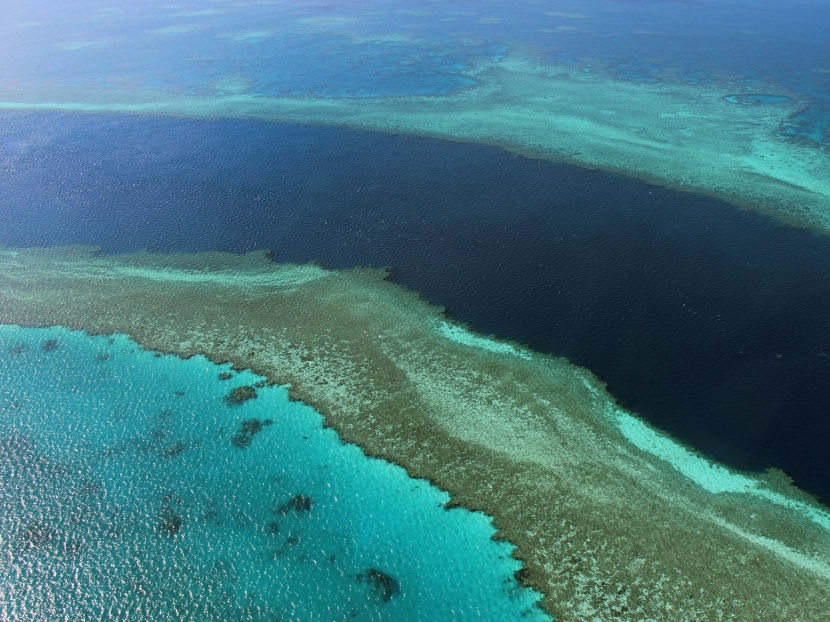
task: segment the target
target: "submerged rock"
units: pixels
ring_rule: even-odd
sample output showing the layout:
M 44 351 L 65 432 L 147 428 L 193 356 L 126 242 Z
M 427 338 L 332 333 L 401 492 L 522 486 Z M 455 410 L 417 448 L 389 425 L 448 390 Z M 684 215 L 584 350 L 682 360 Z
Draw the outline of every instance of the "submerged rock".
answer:
M 160 454 L 161 457 L 169 458 L 174 457 L 178 455 L 187 449 L 187 445 L 181 442 L 175 442 L 161 451 Z
M 364 572 L 357 576 L 358 580 L 369 584 L 374 592 L 385 602 L 389 601 L 400 592 L 400 585 L 398 581 L 388 574 L 376 568 L 369 568 Z
M 100 493 L 103 489 L 103 484 L 99 479 L 87 478 L 81 482 L 77 489 L 78 494 L 83 498 L 91 497 Z
M 162 410 L 153 416 L 154 421 L 159 422 L 168 421 L 173 415 L 172 411 L 166 410 Z
M 170 505 L 163 505 L 158 516 L 157 530 L 168 535 L 174 535 L 180 531 L 184 522 L 183 516 L 175 511 Z
M 231 392 L 222 399 L 230 406 L 240 405 L 249 400 L 257 397 L 257 393 L 254 387 L 247 385 L 236 387 L 230 391 Z
M 265 533 L 271 535 L 276 535 L 279 531 L 280 527 L 278 521 L 274 520 L 267 522 L 265 526 Z
M 53 538 L 53 529 L 47 525 L 39 523 L 34 523 L 27 526 L 22 535 L 23 541 L 28 545 L 34 547 L 38 547 L 43 545 Z
M 523 566 L 523 567 L 514 572 L 514 580 L 521 585 L 526 586 L 530 585 L 530 580 L 531 574 L 528 568 Z
M 158 441 L 158 440 L 162 440 L 168 435 L 168 430 L 161 428 L 155 428 L 151 430 L 150 435 L 151 439 Z
M 244 448 L 248 446 L 256 435 L 260 432 L 264 424 L 256 418 L 242 420 L 240 430 L 233 435 L 230 442 L 237 447 Z
M 313 504 L 312 498 L 301 494 L 296 495 L 286 502 L 273 509 L 275 514 L 285 515 L 292 511 L 299 513 L 303 513 L 311 511 Z

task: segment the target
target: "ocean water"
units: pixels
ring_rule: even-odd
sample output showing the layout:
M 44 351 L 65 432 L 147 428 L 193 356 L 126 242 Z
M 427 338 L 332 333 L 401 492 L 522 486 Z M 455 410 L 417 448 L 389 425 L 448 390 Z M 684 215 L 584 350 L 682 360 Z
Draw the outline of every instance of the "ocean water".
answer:
M 670 191 L 618 175 L 524 159 L 495 148 L 340 129 L 230 120 L 198 121 L 163 118 L 43 113 L 6 113 L 0 126 L 6 181 L 0 188 L 0 242 L 22 246 L 82 243 L 101 245 L 106 252 L 227 250 L 235 253 L 268 248 L 280 262 L 320 262 L 330 268 L 391 266 L 394 280 L 417 291 L 475 329 L 565 357 L 597 373 L 623 405 L 722 462 L 741 469 L 781 468 L 806 490 L 830 500 L 830 463 L 825 459 L 830 427 L 825 408 L 830 399 L 830 239 L 702 196 Z
M 37 329 L 3 325 L 0 329 L 0 614 L 1 620 L 447 620 L 547 619 L 533 603 L 538 595 L 519 585 L 513 575 L 520 567 L 508 543 L 491 541 L 494 530 L 488 517 L 460 509 L 443 509 L 449 497 L 426 482 L 409 478 L 402 469 L 365 456 L 356 446 L 343 445 L 312 408 L 289 400 L 283 387 L 257 385 L 262 378 L 196 357 L 184 360 L 143 350 L 125 336 L 90 336 L 60 328 Z M 253 387 L 254 398 L 227 399 L 239 387 Z
M 694 98 L 694 87 L 718 89 L 725 110 L 764 112 L 798 105 L 774 132 L 778 139 L 822 155 L 830 143 L 830 4 L 822 0 L 510 0 L 276 0 L 8 0 L 0 14 L 0 243 L 22 246 L 94 243 L 108 253 L 270 250 L 274 261 L 389 267 L 391 279 L 416 291 L 474 329 L 567 358 L 597 374 L 623 406 L 724 464 L 751 472 L 780 467 L 802 488 L 830 503 L 830 280 L 830 237 L 790 227 L 704 196 L 672 191 L 615 174 L 526 159 L 492 147 L 343 129 L 237 120 L 6 111 L 10 105 L 228 99 L 259 103 L 273 97 L 299 97 L 305 102 L 457 94 L 479 85 L 481 63 L 517 62 L 640 85 L 663 85 Z M 60 329 L 4 327 L 0 339 L 0 620 L 30 619 L 439 620 L 542 618 L 533 593 L 519 586 L 509 544 L 492 542 L 493 527 L 485 516 L 443 506 L 447 495 L 339 441 L 311 408 L 289 401 L 281 387 L 257 387 L 257 397 L 235 405 L 224 399 L 234 387 L 254 385 L 261 379 L 195 358 L 185 361 L 144 351 L 123 336 L 93 337 Z M 765 173 L 760 157 L 746 166 Z
M 121 88 L 201 95 L 238 94 L 369 97 L 385 95 L 444 94 L 474 85 L 477 81 L 462 73 L 483 60 L 497 60 L 514 51 L 573 67 L 578 71 L 605 71 L 621 80 L 639 83 L 719 84 L 778 96 L 797 95 L 804 107 L 781 131 L 781 135 L 822 145 L 830 145 L 830 40 L 825 34 L 830 12 L 822 0 L 763 1 L 731 0 L 591 0 L 555 2 L 492 0 L 432 2 L 415 6 L 405 0 L 248 2 L 121 2 L 116 5 L 105 0 L 6 2 L 0 29 L 0 53 L 9 60 L 0 79 L 0 91 L 33 85 L 52 88 L 77 87 L 103 93 Z

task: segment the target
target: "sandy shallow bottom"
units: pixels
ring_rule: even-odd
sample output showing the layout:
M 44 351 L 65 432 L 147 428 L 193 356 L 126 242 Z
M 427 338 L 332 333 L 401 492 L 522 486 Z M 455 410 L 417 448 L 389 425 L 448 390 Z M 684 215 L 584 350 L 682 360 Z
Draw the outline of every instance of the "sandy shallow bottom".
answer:
M 143 349 L 124 335 L 94 336 L 60 327 L 32 328 L 2 324 L 0 328 L 0 562 L 0 619 L 21 622 L 60 620 L 247 622 L 421 621 L 426 620 L 550 620 L 535 604 L 539 594 L 517 583 L 521 564 L 510 556 L 511 544 L 491 539 L 495 531 L 488 517 L 458 508 L 447 512 L 448 495 L 422 480 L 411 480 L 401 468 L 365 455 L 355 445 L 342 443 L 332 429 L 323 429 L 320 414 L 249 371 L 238 372 L 196 356 L 185 359 Z
M 290 384 L 290 395 L 314 406 L 341 437 L 446 489 L 455 503 L 491 514 L 500 536 L 516 544 L 526 569 L 521 578 L 544 594 L 546 609 L 560 620 L 775 620 L 820 620 L 830 618 L 830 515 L 776 472 L 754 478 L 708 462 L 620 409 L 592 374 L 567 362 L 474 334 L 446 321 L 441 312 L 372 270 L 327 271 L 314 266 L 287 266 L 269 263 L 263 254 L 237 256 L 225 254 L 100 256 L 87 246 L 64 249 L 0 249 L 0 324 L 61 325 L 94 333 L 125 333 L 143 346 L 187 357 L 196 354 L 257 372 L 275 383 Z

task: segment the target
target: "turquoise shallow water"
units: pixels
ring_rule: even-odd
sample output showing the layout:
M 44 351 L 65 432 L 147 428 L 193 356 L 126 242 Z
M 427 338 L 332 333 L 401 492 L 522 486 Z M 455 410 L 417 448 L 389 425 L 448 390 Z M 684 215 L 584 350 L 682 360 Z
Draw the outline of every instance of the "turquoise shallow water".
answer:
M 124 336 L 94 337 L 60 328 L 36 329 L 0 325 L 0 620 L 150 619 L 155 620 L 479 620 L 546 619 L 533 604 L 538 595 L 518 584 L 513 576 L 520 564 L 510 557 L 511 545 L 489 539 L 495 531 L 488 517 L 460 509 L 444 510 L 448 495 L 424 481 L 410 479 L 402 469 L 365 456 L 356 446 L 342 444 L 314 409 L 288 399 L 285 388 L 254 386 L 263 379 L 249 372 L 233 372 L 199 357 L 183 360 L 146 351 Z M 252 386 L 257 396 L 239 403 L 226 399 L 234 388 Z
M 242 2 L 216 0 L 212 2 L 152 0 L 115 3 L 105 0 L 6 0 L 0 27 L 0 53 L 7 61 L 0 76 L 0 93 L 14 93 L 19 87 L 36 86 L 36 91 L 77 87 L 101 94 L 124 88 L 203 96 L 241 94 L 264 96 L 357 97 L 444 94 L 475 85 L 475 78 L 463 73 L 483 60 L 498 60 L 514 52 L 573 66 L 575 71 L 605 71 L 623 81 L 646 83 L 722 84 L 747 93 L 798 94 L 805 108 L 780 129 L 780 135 L 827 145 L 830 140 L 830 67 L 828 63 L 828 3 L 817 0 L 772 1 L 722 0 L 522 2 L 491 0 L 414 3 L 403 0 L 294 0 Z

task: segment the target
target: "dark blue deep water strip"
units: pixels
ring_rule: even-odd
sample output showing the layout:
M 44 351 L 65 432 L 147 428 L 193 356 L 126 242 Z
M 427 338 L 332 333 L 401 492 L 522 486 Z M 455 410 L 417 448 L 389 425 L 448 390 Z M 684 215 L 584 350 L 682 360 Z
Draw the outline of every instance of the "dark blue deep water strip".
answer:
M 394 280 L 421 293 L 479 331 L 521 341 L 536 349 L 561 355 L 596 372 L 625 406 L 723 462 L 744 469 L 782 468 L 802 487 L 830 501 L 830 463 L 826 460 L 830 421 L 830 238 L 788 227 L 706 197 L 671 191 L 613 174 L 524 159 L 495 148 L 339 129 L 231 120 L 204 121 L 124 116 L 12 113 L 0 116 L 0 241 L 14 246 L 97 243 L 110 253 L 145 248 L 161 252 L 218 249 L 239 252 L 269 248 L 278 262 L 318 261 L 327 267 L 391 266 Z

